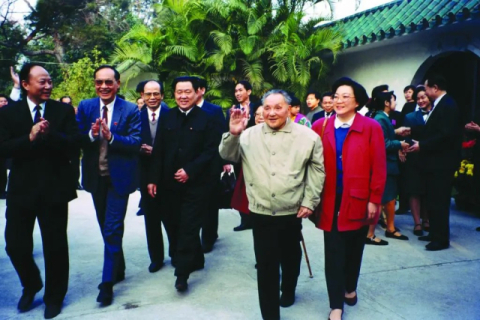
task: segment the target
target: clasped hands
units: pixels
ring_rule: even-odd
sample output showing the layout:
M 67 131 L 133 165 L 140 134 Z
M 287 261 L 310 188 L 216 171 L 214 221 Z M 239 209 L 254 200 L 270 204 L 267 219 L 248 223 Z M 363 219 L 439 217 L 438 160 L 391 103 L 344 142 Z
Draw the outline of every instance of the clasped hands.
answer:
M 403 153 L 419 152 L 420 150 L 420 146 L 418 141 L 412 139 L 412 144 L 410 145 L 404 141 L 401 141 L 401 145 L 402 147 L 401 149 Z M 407 127 L 400 127 L 395 130 L 395 134 L 404 137 L 411 135 L 411 128 Z
M 92 136 L 97 139 L 101 130 L 102 135 L 106 140 L 110 141 L 112 138 L 112 134 L 105 119 L 101 120 L 103 119 L 98 118 L 95 123 L 92 123 L 91 128 Z
M 471 122 L 466 124 L 465 127 L 465 128 L 467 131 L 476 132 L 480 132 L 480 126 L 474 122 L 472 120 Z
M 30 132 L 29 136 L 29 140 L 32 142 L 36 140 L 40 137 L 43 137 L 48 134 L 50 129 L 49 124 L 49 122 L 43 118 L 40 118 L 39 122 L 32 126 L 31 132 Z

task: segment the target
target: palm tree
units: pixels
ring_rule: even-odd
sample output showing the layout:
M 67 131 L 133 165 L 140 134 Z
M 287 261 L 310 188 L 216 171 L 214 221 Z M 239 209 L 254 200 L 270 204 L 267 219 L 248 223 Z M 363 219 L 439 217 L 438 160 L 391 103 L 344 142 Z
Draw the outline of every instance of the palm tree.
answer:
M 235 82 L 245 79 L 252 83 L 255 94 L 259 95 L 273 87 L 279 87 L 291 90 L 300 97 L 304 95 L 308 87 L 324 76 L 327 64 L 322 57 L 323 52 L 332 52 L 334 57 L 340 49 L 341 39 L 338 32 L 327 29 L 318 30 L 314 28 L 319 19 L 302 22 L 304 14 L 297 9 L 299 1 L 280 1 L 274 5 L 270 0 L 249 1 L 245 0 L 165 0 L 155 6 L 157 16 L 152 26 L 138 25 L 133 28 L 118 42 L 113 61 L 120 64 L 119 70 L 129 69 L 130 78 L 146 71 L 158 74 L 159 78 L 168 84 L 175 76 L 187 74 L 202 76 L 208 81 L 210 87 L 207 93 L 209 99 L 225 108 L 230 107 L 233 101 L 233 87 Z

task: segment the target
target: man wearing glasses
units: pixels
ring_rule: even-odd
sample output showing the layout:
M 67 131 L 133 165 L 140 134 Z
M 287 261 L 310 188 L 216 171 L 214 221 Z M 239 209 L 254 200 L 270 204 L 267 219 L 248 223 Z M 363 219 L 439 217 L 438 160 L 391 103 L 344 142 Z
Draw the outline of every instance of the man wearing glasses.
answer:
M 113 285 L 125 278 L 125 264 L 122 247 L 122 241 L 124 229 L 124 220 L 127 208 L 129 194 L 135 192 L 138 185 L 138 151 L 142 145 L 140 136 L 141 126 L 140 116 L 137 106 L 118 97 L 117 93 L 120 86 L 120 75 L 114 67 L 108 65 L 104 65 L 97 68 L 94 73 L 94 84 L 98 98 L 89 99 L 81 101 L 78 107 L 77 118 L 82 139 L 82 146 L 84 153 L 82 161 L 82 182 L 84 189 L 92 194 L 94 204 L 105 247 L 102 282 L 99 286 L 100 292 L 96 300 L 105 306 L 111 304 L 113 297 Z

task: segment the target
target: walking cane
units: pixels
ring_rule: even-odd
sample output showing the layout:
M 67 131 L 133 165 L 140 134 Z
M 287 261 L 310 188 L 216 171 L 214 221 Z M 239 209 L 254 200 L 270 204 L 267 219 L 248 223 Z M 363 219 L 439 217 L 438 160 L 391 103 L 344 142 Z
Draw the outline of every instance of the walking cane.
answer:
M 309 277 L 312 278 L 313 278 L 313 276 L 309 260 L 308 254 L 306 248 L 304 239 L 303 234 L 301 231 L 301 240 L 303 249 L 305 256 L 305 257 L 309 272 Z

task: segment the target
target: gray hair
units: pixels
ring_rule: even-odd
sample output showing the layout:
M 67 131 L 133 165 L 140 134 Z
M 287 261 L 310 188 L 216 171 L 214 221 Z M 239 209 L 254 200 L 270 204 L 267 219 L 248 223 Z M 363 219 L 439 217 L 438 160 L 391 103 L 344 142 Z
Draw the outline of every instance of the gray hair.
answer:
M 269 96 L 273 94 L 281 94 L 284 98 L 285 102 L 289 105 L 290 105 L 292 100 L 290 96 L 286 91 L 279 89 L 272 89 L 265 93 L 262 98 L 262 106 L 265 102 L 265 99 Z

